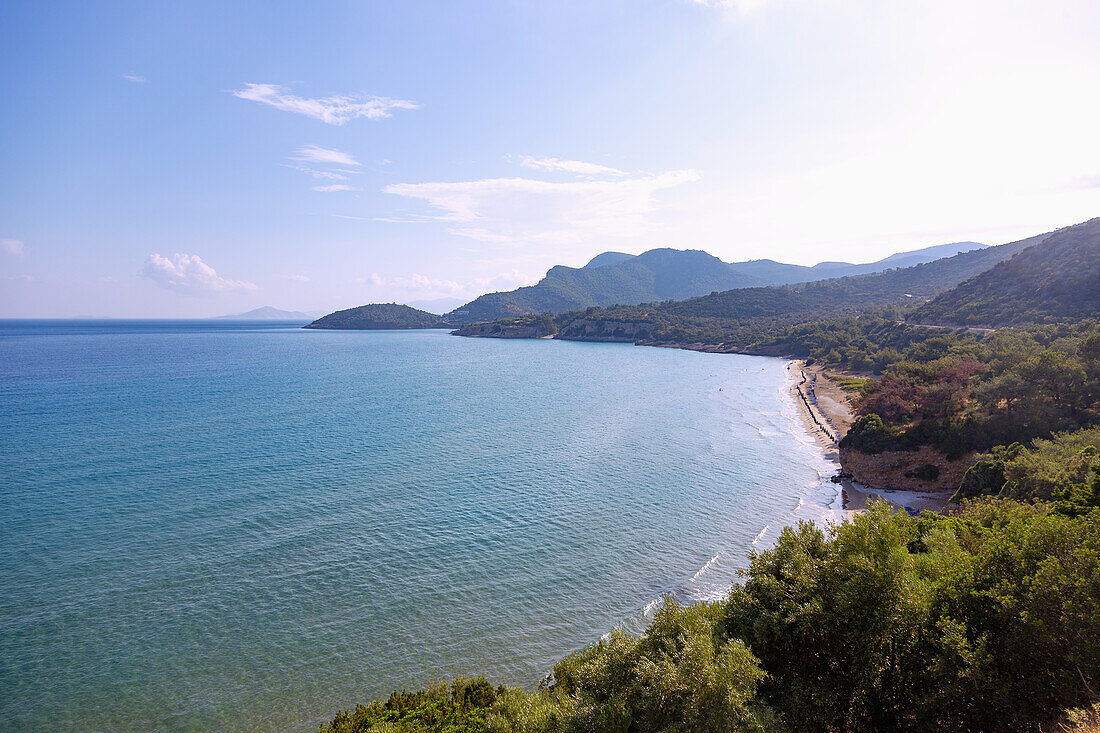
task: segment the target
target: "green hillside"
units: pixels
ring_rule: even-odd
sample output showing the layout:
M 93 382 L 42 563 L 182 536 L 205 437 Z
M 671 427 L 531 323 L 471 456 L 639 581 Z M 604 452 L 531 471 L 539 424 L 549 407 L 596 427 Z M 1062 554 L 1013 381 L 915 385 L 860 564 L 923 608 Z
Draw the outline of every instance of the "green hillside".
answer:
M 539 313 L 558 313 L 598 306 L 625 305 L 687 299 L 723 291 L 810 282 L 902 268 L 967 251 L 980 249 L 982 245 L 972 242 L 958 242 L 895 254 L 877 262 L 861 264 L 826 262 L 810 267 L 766 260 L 726 263 L 700 250 L 655 249 L 636 256 L 618 252 L 606 252 L 596 256 L 582 268 L 555 266 L 538 284 L 511 291 L 485 294 L 445 315 L 448 322 L 455 324 L 482 322 Z M 996 262 L 996 256 L 976 257 L 975 262 Z M 749 300 L 770 296 L 746 295 Z M 948 286 L 959 281 L 949 279 Z
M 918 309 L 910 318 L 915 323 L 959 325 L 1000 326 L 1047 322 L 1100 315 L 1100 217 L 1088 222 L 1053 233 L 1041 246 L 1024 251 L 969 280 Z
M 555 313 L 593 306 L 604 306 L 621 303 L 639 303 L 671 299 L 681 299 L 716 291 L 765 284 L 765 280 L 733 271 L 722 261 L 702 251 L 692 250 L 655 249 L 634 257 L 617 253 L 604 253 L 582 268 L 559 266 L 552 268 L 538 284 L 511 291 L 486 294 L 446 315 L 448 322 L 459 324 L 485 321 L 536 313 Z
M 331 313 L 305 326 L 310 329 L 384 330 L 409 329 L 444 328 L 448 326 L 439 316 L 404 305 L 389 303 L 387 304 L 370 304 Z
M 858 314 L 872 309 L 893 308 L 900 318 L 904 311 L 984 271 L 1049 237 L 1044 234 L 1008 244 L 965 252 L 929 263 L 877 273 L 776 287 L 741 288 L 675 302 L 652 303 L 638 306 L 619 306 L 562 314 L 555 319 L 559 332 L 557 337 L 565 339 L 681 342 L 723 344 L 732 349 L 744 348 L 776 335 L 781 329 L 801 323 Z M 625 328 L 624 323 L 634 324 L 635 328 Z

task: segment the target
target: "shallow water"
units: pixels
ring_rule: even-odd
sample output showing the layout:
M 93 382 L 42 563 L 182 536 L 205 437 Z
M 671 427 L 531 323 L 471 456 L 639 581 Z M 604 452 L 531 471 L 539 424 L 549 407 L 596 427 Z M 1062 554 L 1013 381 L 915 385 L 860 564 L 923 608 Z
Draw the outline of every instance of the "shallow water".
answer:
M 494 682 L 534 686 L 559 657 L 598 638 L 616 625 L 639 629 L 665 592 L 690 600 L 722 597 L 752 547 L 766 547 L 787 522 L 837 516 L 837 488 L 821 479 L 831 468 L 794 419 L 784 360 L 605 344 L 455 338 L 443 332 L 324 332 L 284 325 L 211 322 L 8 322 L 0 322 L 0 715 L 4 728 L 50 727 L 54 730 L 312 730 L 338 708 L 461 673 L 483 672 Z

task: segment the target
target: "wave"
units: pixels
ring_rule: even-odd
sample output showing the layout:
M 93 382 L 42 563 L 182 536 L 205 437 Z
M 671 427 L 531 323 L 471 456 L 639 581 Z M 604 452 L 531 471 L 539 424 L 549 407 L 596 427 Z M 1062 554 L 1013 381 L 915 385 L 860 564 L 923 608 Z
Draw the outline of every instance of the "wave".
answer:
M 690 582 L 694 583 L 700 575 L 713 565 L 717 560 L 721 553 L 719 552 L 702 566 L 695 574 L 691 577 Z
M 751 543 L 754 547 L 763 538 L 769 529 L 769 525 L 765 525 L 762 530 L 758 533 Z

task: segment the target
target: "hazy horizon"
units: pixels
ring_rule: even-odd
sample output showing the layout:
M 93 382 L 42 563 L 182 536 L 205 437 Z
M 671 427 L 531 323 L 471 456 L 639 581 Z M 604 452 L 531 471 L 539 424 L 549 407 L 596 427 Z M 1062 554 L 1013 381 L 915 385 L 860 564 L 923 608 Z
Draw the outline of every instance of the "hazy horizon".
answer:
M 264 4 L 7 5 L 0 10 L 5 110 L 0 129 L 0 317 L 206 317 L 264 306 L 318 313 L 370 302 L 464 299 L 534 283 L 554 264 L 579 266 L 604 250 L 638 253 L 658 246 L 704 250 L 728 262 L 764 258 L 804 265 L 825 261 L 871 262 L 897 252 L 957 241 L 999 244 L 1086 220 L 1100 213 L 1100 100 L 1092 92 L 1100 75 L 1100 7 L 1084 0 L 884 6 L 870 1 L 807 4 L 796 0 L 611 0 L 599 3 L 494 2 L 469 10 L 444 2 L 267 10 Z

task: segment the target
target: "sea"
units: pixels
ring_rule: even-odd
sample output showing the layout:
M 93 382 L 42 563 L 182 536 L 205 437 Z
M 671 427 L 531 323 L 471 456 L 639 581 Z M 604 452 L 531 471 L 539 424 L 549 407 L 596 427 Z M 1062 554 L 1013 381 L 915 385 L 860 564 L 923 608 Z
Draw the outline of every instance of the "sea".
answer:
M 464 674 L 484 674 L 492 683 L 536 687 L 561 657 L 595 642 L 616 627 L 639 633 L 665 596 L 691 602 L 723 598 L 754 550 L 767 549 L 783 527 L 801 520 L 838 521 L 842 515 L 833 466 L 798 423 L 785 360 L 614 344 L 458 338 L 443 331 L 317 331 L 292 323 L 209 321 L 8 321 L 0 321 L 0 730 L 103 731 L 314 731 L 340 709 Z

